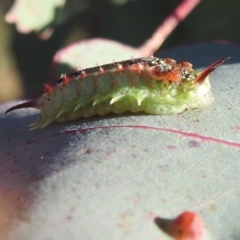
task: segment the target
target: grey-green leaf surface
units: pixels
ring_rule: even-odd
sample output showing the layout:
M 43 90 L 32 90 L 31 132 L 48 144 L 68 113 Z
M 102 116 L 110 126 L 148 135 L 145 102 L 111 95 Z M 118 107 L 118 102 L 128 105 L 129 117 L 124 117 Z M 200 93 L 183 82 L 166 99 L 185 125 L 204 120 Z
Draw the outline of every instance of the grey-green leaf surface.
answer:
M 212 239 L 239 239 L 239 230 L 240 210 L 239 206 L 240 180 L 239 174 L 240 170 L 240 97 L 238 91 L 240 91 L 240 46 L 213 42 L 193 45 L 160 52 L 157 56 L 190 61 L 199 71 L 218 59 L 230 56 L 230 60 L 216 70 L 210 77 L 215 100 L 209 108 L 188 111 L 175 115 L 156 116 L 128 114 L 79 120 L 51 125 L 41 130 L 29 131 L 27 127 L 37 116 L 38 112 L 30 109 L 16 111 L 4 116 L 4 111 L 15 103 L 7 103 L 0 106 L 0 229 L 2 233 L 2 239 L 27 240 L 63 240 L 67 239 L 112 240 L 128 239 L 135 240 L 143 240 L 170 239 L 154 223 L 154 217 L 173 218 L 187 210 L 196 212 L 201 216 Z

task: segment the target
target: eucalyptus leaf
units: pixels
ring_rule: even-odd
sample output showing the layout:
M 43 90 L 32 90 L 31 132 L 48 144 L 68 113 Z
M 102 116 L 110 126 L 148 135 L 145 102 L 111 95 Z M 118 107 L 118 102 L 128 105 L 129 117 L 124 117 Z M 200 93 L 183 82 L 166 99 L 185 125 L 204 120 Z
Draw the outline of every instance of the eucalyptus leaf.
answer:
M 186 60 L 192 62 L 195 69 L 200 70 L 219 59 L 230 56 L 230 60 L 216 70 L 211 76 L 211 84 L 215 100 L 211 106 L 203 109 L 185 111 L 181 114 L 154 116 L 143 114 L 128 114 L 77 120 L 64 123 L 53 124 L 41 130 L 29 131 L 27 126 L 37 117 L 38 112 L 32 109 L 15 111 L 4 116 L 5 111 L 17 102 L 6 103 L 0 106 L 0 194 L 0 227 L 3 239 L 17 240 L 64 239 L 117 240 L 123 239 L 140 240 L 171 239 L 154 224 L 154 217 L 173 219 L 184 211 L 195 211 L 202 219 L 212 239 L 223 240 L 239 240 L 239 230 L 240 210 L 239 206 L 240 138 L 240 98 L 238 92 L 240 88 L 240 46 L 213 42 L 208 42 L 159 52 L 156 56 L 173 58 L 179 61 Z

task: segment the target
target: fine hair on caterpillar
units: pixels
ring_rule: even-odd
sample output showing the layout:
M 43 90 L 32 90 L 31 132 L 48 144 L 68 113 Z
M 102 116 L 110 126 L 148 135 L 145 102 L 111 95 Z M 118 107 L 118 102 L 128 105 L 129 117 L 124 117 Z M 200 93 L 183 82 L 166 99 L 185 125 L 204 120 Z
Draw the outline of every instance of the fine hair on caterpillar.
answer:
M 162 59 L 154 57 L 147 58 L 137 58 L 91 68 L 80 70 L 73 73 L 61 75 L 55 84 L 45 84 L 45 90 L 43 95 L 37 99 L 14 106 L 7 110 L 6 113 L 17 109 L 29 107 L 39 109 L 41 113 L 37 120 L 30 125 L 31 129 L 42 128 L 53 122 L 61 122 L 81 118 L 86 118 L 98 115 L 105 115 L 109 113 L 121 114 L 127 111 L 134 112 L 144 112 L 150 114 L 176 114 L 182 112 L 187 109 L 191 109 L 207 107 L 213 102 L 213 97 L 209 80 L 209 75 L 220 65 L 230 57 L 216 61 L 203 71 L 199 73 L 194 70 L 190 62 L 177 62 L 170 58 Z

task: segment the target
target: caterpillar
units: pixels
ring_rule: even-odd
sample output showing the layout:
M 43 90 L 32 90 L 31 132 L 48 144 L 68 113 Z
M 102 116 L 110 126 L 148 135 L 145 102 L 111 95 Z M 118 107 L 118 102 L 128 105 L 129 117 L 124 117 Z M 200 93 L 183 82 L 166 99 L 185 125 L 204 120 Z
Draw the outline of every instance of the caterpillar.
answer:
M 198 73 L 194 70 L 190 62 L 177 62 L 170 58 L 162 59 L 153 57 L 131 59 L 86 69 L 79 69 L 76 72 L 68 74 L 62 74 L 55 84 L 45 84 L 44 94 L 39 98 L 12 107 L 5 112 L 7 113 L 17 109 L 29 107 L 39 109 L 41 113 L 37 120 L 30 125 L 31 129 L 42 128 L 53 122 L 61 122 L 81 118 L 87 118 L 96 115 L 105 115 L 109 113 L 121 114 L 127 111 L 134 112 L 143 112 L 151 114 L 175 114 L 180 113 L 187 109 L 203 108 L 212 103 L 213 97 L 209 80 L 209 76 L 211 72 L 229 58 L 220 59 L 209 66 L 202 72 Z

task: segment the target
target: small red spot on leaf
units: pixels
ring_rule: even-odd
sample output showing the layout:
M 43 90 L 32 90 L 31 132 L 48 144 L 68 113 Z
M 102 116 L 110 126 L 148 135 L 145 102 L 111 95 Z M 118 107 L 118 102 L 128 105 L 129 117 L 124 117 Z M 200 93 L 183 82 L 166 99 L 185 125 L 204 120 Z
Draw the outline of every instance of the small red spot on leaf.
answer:
M 91 153 L 91 149 L 85 149 L 87 150 L 83 153 L 86 154 L 90 154 Z
M 170 145 L 168 145 L 167 148 L 170 149 L 176 149 L 176 146 Z
M 74 218 L 70 215 L 67 215 L 66 218 L 69 222 L 70 221 Z
M 238 125 L 237 125 L 233 127 L 233 130 L 239 131 L 240 130 L 240 126 Z
M 155 223 L 166 233 L 172 237 L 176 240 L 204 240 L 205 238 L 205 233 L 204 226 L 202 221 L 198 215 L 192 212 L 188 211 L 181 213 L 176 219 L 171 220 L 159 218 L 155 218 Z
M 188 144 L 190 148 L 196 148 L 200 147 L 200 142 L 194 140 L 190 140 Z

